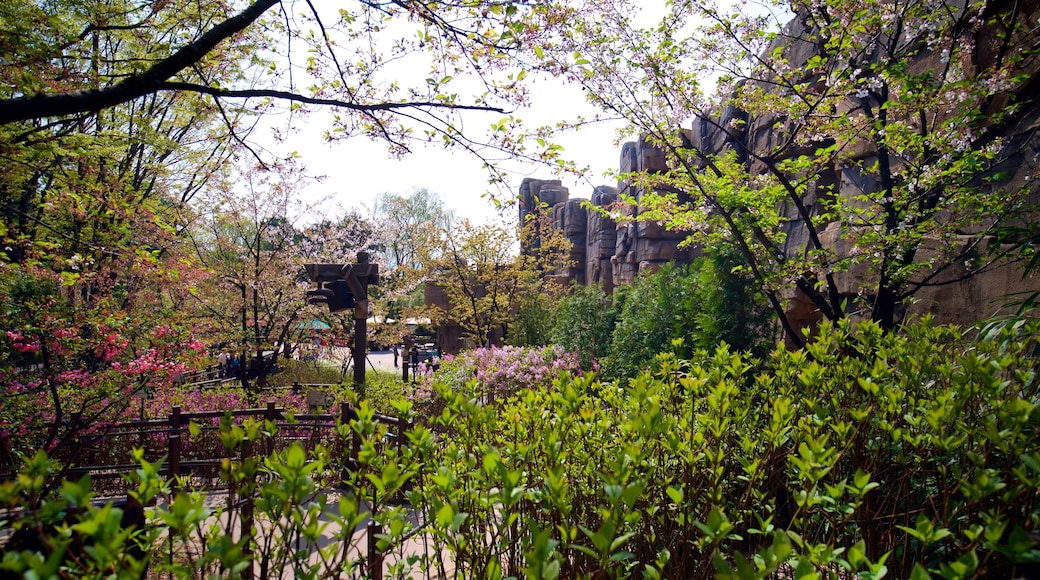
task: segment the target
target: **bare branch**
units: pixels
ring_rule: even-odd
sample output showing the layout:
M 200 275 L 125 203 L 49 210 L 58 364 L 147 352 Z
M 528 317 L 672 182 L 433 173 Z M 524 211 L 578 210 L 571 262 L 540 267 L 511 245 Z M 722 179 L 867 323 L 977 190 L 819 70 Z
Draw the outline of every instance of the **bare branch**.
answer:
M 159 85 L 156 90 L 190 91 L 209 95 L 220 98 L 269 98 L 314 105 L 333 106 L 360 112 L 390 111 L 400 109 L 417 109 L 421 108 L 436 109 L 464 110 L 506 113 L 506 110 L 498 107 L 475 105 L 460 105 L 434 101 L 388 102 L 390 103 L 361 104 L 335 99 L 309 97 L 292 92 L 269 89 L 246 89 L 240 90 L 224 89 L 191 83 L 177 82 L 170 82 Z

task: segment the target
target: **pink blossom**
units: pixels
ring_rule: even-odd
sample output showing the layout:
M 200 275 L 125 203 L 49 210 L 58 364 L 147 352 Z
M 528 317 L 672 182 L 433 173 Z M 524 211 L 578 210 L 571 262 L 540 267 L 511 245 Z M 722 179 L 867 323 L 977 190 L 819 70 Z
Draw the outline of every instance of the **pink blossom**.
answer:
M 12 342 L 12 347 L 20 353 L 38 353 L 41 347 L 39 339 L 27 340 L 21 333 L 12 331 L 7 331 L 7 336 Z
M 505 346 L 470 350 L 462 353 L 455 357 L 446 356 L 435 374 L 421 364 L 417 376 L 419 384 L 411 398 L 420 401 L 431 399 L 434 393 L 432 385 L 435 380 L 456 388 L 461 388 L 471 379 L 476 379 L 477 386 L 482 396 L 494 398 L 524 389 L 549 388 L 553 380 L 564 373 L 581 374 L 578 354 L 566 352 L 560 347 L 533 348 Z

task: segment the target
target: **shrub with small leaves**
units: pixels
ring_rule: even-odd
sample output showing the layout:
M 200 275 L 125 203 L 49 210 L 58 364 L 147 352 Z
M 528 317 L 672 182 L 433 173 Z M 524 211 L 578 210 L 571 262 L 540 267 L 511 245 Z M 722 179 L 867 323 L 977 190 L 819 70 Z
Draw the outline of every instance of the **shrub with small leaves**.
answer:
M 722 348 L 687 362 L 668 354 L 658 357 L 655 370 L 623 384 L 600 382 L 591 377 L 559 376 L 551 388 L 517 390 L 490 405 L 453 384 L 439 387 L 444 409 L 431 428 L 450 426 L 452 434 L 435 447 L 413 501 L 436 529 L 437 549 L 447 551 L 464 576 L 711 578 L 825 577 L 965 578 L 1012 577 L 1040 558 L 1033 533 L 1040 527 L 1040 415 L 1035 357 L 1040 324 L 1031 322 L 993 337 L 973 339 L 960 330 L 923 321 L 895 335 L 871 324 L 823 326 L 812 345 L 802 351 L 777 350 L 760 362 Z

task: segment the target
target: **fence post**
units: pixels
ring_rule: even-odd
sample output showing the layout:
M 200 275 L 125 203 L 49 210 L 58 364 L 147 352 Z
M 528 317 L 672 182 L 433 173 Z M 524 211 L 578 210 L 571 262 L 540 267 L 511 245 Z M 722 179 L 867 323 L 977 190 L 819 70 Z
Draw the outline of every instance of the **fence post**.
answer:
M 180 467 L 182 444 L 180 430 L 180 423 L 181 409 L 179 405 L 172 408 L 169 420 L 168 453 L 169 475 L 175 490 L 178 485 L 177 478 L 180 474 Z
M 278 414 L 278 412 L 273 401 L 268 401 L 265 418 L 273 423 L 275 422 Z M 269 456 L 274 452 L 274 442 L 276 434 L 272 432 L 272 434 L 268 436 L 265 448 L 266 455 Z
M 368 554 L 370 577 L 373 580 L 382 580 L 383 572 L 383 557 L 378 548 L 378 540 L 377 535 L 382 533 L 382 528 L 380 524 L 370 520 L 367 527 L 368 549 Z
M 403 417 L 397 417 L 396 421 L 397 425 L 396 444 L 397 450 L 400 454 L 403 444 L 403 442 L 406 436 L 406 432 L 410 426 L 410 422 L 402 416 Z
M 66 434 L 69 438 L 69 449 L 68 454 L 65 460 L 68 466 L 79 464 L 92 465 L 94 456 L 93 450 L 95 446 L 90 446 L 90 450 L 87 451 L 87 456 L 84 462 L 80 456 L 83 451 L 79 435 L 82 430 L 82 412 L 78 411 L 72 413 L 65 424 Z

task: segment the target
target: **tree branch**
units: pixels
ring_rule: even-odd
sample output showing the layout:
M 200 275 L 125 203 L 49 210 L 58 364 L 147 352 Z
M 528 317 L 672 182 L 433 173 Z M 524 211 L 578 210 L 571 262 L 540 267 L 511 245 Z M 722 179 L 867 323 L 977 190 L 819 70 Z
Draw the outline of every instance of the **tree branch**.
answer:
M 171 55 L 140 74 L 134 75 L 106 88 L 57 94 L 39 94 L 34 96 L 0 100 L 0 124 L 95 111 L 114 106 L 146 95 L 161 89 L 168 79 L 197 62 L 223 41 L 247 28 L 279 0 L 258 0 L 236 15 L 211 28 L 195 41 L 181 48 Z
M 397 109 L 434 108 L 458 110 L 469 110 L 502 113 L 507 113 L 505 109 L 497 107 L 474 105 L 460 105 L 434 101 L 394 102 L 389 103 L 361 104 L 335 99 L 309 97 L 293 92 L 269 89 L 246 89 L 240 90 L 224 89 L 191 83 L 181 82 L 167 82 L 160 85 L 156 90 L 190 91 L 221 98 L 270 98 L 315 105 L 332 106 L 344 108 L 360 112 L 389 111 Z

